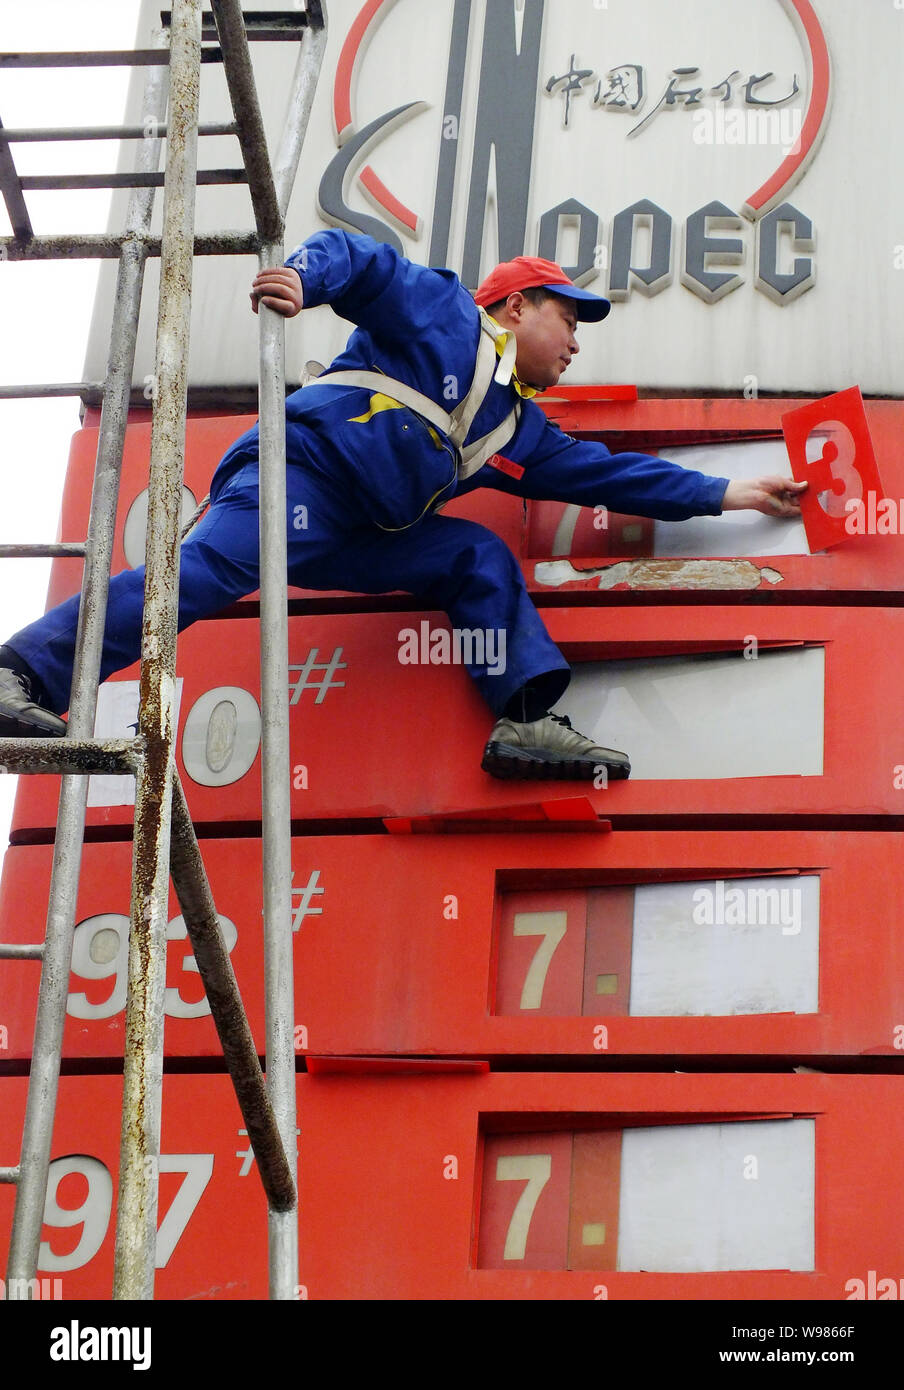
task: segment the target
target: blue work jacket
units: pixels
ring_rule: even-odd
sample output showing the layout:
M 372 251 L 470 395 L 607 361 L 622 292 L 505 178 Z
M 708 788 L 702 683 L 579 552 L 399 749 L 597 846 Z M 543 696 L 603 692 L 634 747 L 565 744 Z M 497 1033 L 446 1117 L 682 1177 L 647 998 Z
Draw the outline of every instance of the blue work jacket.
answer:
M 728 480 L 685 469 L 662 458 L 634 452 L 612 454 L 602 442 L 574 439 L 551 422 L 533 400 L 523 398 L 517 430 L 502 452 L 515 468 L 505 473 L 489 462 L 465 480 L 457 476 L 457 452 L 441 434 L 411 410 L 392 403 L 390 384 L 385 397 L 361 388 L 314 383 L 286 397 L 287 460 L 316 473 L 333 494 L 339 491 L 362 518 L 390 530 L 406 528 L 450 498 L 485 485 L 526 498 L 558 500 L 672 521 L 719 513 Z M 394 249 L 367 236 L 331 229 L 312 235 L 284 262 L 301 277 L 305 308 L 329 304 L 338 315 L 358 325 L 329 371 L 365 370 L 401 380 L 449 412 L 467 392 L 473 376 L 481 327 L 479 312 L 472 297 L 452 270 L 427 268 L 401 257 Z M 464 444 L 489 434 L 507 417 L 520 397 L 516 385 L 492 382 Z M 234 444 L 220 468 L 238 467 L 257 450 L 257 426 Z

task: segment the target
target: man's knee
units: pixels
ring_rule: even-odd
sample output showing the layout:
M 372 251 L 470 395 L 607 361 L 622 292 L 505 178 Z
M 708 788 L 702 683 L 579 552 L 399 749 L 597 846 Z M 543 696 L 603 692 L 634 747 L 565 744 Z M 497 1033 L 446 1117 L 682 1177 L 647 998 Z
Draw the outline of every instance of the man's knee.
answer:
M 454 544 L 449 546 L 450 571 L 463 578 L 484 576 L 498 578 L 508 584 L 522 582 L 521 570 L 510 548 L 498 535 L 478 523 L 462 520 Z

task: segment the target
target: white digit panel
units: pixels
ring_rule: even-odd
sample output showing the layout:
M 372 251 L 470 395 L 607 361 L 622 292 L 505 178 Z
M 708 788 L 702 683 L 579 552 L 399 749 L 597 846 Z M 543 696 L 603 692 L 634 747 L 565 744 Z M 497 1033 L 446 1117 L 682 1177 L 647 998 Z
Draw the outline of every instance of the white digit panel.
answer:
M 803 522 L 799 518 L 787 519 L 772 518 L 753 510 L 747 509 L 714 517 L 702 516 L 679 522 L 654 521 L 653 554 L 658 557 L 724 557 L 810 554 Z M 733 481 L 747 481 L 766 475 L 792 477 L 787 449 L 783 439 L 726 444 L 722 443 L 659 449 L 659 455 L 685 468 L 699 471 L 709 476 L 726 477 Z
M 52 1161 L 49 1167 L 48 1183 L 44 1212 L 44 1227 L 66 1230 L 81 1226 L 77 1242 L 60 1238 L 51 1230 L 50 1239 L 40 1242 L 38 1268 L 41 1272 L 62 1273 L 81 1268 L 92 1260 L 104 1242 L 112 1210 L 113 1186 L 111 1174 L 105 1165 L 96 1158 L 85 1155 L 70 1155 Z M 70 1206 L 61 1204 L 58 1197 L 60 1187 L 76 1175 L 83 1192 L 81 1200 Z
M 815 1214 L 815 1125 L 812 1119 L 783 1120 L 626 1129 L 623 1133 L 617 1269 L 672 1272 L 735 1270 L 812 1270 L 814 1266 Z
M 186 773 L 193 781 L 206 786 L 225 786 L 237 781 L 246 774 L 256 758 L 261 738 L 261 717 L 258 703 L 248 690 L 229 686 L 211 689 L 198 698 L 187 713 L 180 746 Z M 99 686 L 94 735 L 104 738 L 134 737 L 137 730 L 140 692 L 138 681 L 113 680 Z M 135 778 L 130 776 L 94 775 L 89 780 L 88 806 L 132 806 L 135 800 Z M 183 678 L 178 677 L 176 683 L 175 717 L 178 724 Z
M 114 681 L 103 682 L 99 687 L 95 721 L 95 738 L 132 738 L 136 736 L 139 714 L 140 687 L 138 681 Z M 87 806 L 93 807 L 133 806 L 135 802 L 135 780 L 133 776 L 115 775 L 93 775 L 89 780 Z M 183 682 L 179 676 L 176 680 L 175 717 L 177 722 Z
M 576 728 L 603 746 L 623 750 L 631 757 L 632 779 L 715 779 L 790 775 L 817 776 L 823 773 L 824 653 L 821 647 L 760 649 L 755 659 L 745 659 L 740 652 L 577 664 L 572 681 L 555 712 L 567 714 Z
M 124 1010 L 127 998 L 130 919 L 125 914 L 104 913 L 93 916 L 78 924 L 74 931 L 71 972 L 74 977 L 84 980 L 112 980 L 110 990 L 102 1001 L 90 1002 L 85 991 L 74 990 L 68 994 L 67 1012 L 70 1016 L 82 1019 L 103 1019 L 113 1017 Z
M 818 1009 L 819 925 L 819 876 L 813 874 L 700 882 L 642 884 L 635 889 L 629 1014 L 636 1016 L 746 1015 L 790 1012 L 815 1013 Z
M 194 703 L 187 716 L 182 734 L 181 750 L 186 772 L 193 781 L 203 786 L 225 786 L 237 781 L 247 773 L 256 758 L 261 740 L 261 715 L 258 703 L 248 691 L 239 687 L 225 686 L 209 690 Z

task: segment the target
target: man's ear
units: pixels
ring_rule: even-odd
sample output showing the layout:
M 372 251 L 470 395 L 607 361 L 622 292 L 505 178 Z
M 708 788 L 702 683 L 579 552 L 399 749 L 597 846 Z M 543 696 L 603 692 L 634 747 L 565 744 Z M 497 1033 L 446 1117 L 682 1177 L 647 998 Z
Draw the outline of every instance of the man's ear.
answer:
M 517 291 L 509 295 L 506 301 L 506 312 L 513 321 L 518 322 L 523 318 L 525 307 L 528 301 L 525 298 L 522 292 Z

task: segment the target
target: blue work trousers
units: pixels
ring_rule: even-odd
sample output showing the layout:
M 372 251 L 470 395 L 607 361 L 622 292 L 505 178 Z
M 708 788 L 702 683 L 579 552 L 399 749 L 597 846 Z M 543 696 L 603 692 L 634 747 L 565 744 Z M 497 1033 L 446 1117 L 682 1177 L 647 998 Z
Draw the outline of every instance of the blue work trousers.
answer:
M 433 515 L 396 534 L 358 523 L 344 498 L 327 488 L 301 465 L 287 466 L 288 580 L 299 587 L 376 594 L 400 589 L 414 595 L 425 608 L 446 611 L 454 629 L 506 632 L 505 666 L 467 666 L 492 710 L 500 715 L 515 693 L 530 684 L 541 691 L 546 709 L 562 695 L 569 681 L 569 667 L 548 635 L 510 550 L 494 533 L 468 520 Z M 259 469 L 255 459 L 229 475 L 214 477 L 211 506 L 180 548 L 179 629 L 216 613 L 259 587 Z M 9 639 L 8 644 L 31 668 L 42 684 L 48 709 L 60 714 L 68 708 L 79 605 L 76 595 Z M 144 567 L 117 574 L 111 582 L 100 679 L 132 664 L 140 656 Z M 526 717 L 540 717 L 537 706 Z

